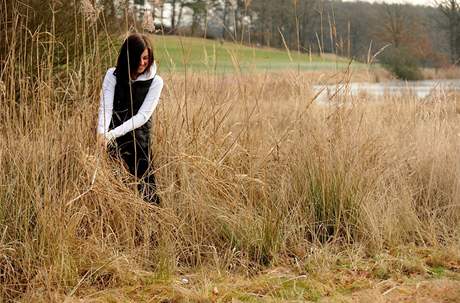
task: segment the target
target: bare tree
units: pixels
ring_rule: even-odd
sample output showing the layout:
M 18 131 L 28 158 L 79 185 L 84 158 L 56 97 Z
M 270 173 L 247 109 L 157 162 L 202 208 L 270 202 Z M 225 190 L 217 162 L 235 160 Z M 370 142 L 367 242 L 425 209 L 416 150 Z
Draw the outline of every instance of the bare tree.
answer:
M 445 19 L 440 21 L 442 28 L 448 32 L 450 52 L 450 58 L 452 63 L 458 64 L 460 53 L 460 2 L 457 0 L 443 0 L 438 3 L 439 10 L 441 11 Z
M 381 36 L 382 40 L 386 40 L 386 42 L 391 43 L 395 48 L 399 48 L 403 42 L 406 35 L 408 19 L 405 13 L 402 5 L 398 4 L 394 4 L 390 5 L 384 3 L 382 8 L 381 19 L 381 23 L 382 27 L 380 31 Z

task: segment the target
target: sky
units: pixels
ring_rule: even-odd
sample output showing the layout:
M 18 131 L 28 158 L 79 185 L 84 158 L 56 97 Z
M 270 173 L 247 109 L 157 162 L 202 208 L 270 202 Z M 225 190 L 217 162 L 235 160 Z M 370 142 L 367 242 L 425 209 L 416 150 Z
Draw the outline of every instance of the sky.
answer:
M 434 5 L 432 4 L 436 1 L 434 0 L 360 0 L 362 1 L 373 2 L 377 2 L 396 3 L 409 3 L 415 5 Z M 348 1 L 356 1 L 354 0 L 345 0 Z

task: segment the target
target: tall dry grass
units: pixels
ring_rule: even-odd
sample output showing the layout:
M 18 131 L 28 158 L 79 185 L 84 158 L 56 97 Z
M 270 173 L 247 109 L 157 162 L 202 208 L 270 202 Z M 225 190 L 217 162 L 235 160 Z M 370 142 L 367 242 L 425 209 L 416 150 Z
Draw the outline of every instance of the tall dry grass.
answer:
M 205 265 L 224 271 L 254 272 L 270 264 L 308 259 L 310 248 L 327 243 L 344 250 L 351 245 L 363 246 L 370 256 L 377 251 L 411 243 L 422 246 L 458 245 L 460 216 L 459 191 L 459 133 L 456 106 L 459 97 L 450 91 L 420 101 L 411 96 L 388 97 L 381 103 L 367 103 L 364 96 L 350 103 L 322 106 L 315 104 L 310 85 L 313 80 L 300 73 L 235 75 L 197 74 L 166 74 L 161 103 L 155 114 L 154 138 L 155 164 L 162 205 L 158 207 L 147 205 L 134 190 L 136 182 L 115 163 L 108 160 L 105 152 L 97 149 L 94 137 L 100 86 L 106 67 L 102 62 L 96 32 L 85 35 L 89 45 L 81 56 L 69 59 L 62 67 L 53 58 L 59 45 L 51 33 L 29 32 L 19 17 L 8 32 L 8 52 L 1 67 L 0 143 L 0 298 L 5 301 L 16 300 L 50 301 L 79 295 L 83 291 L 135 284 L 145 271 L 154 272 L 159 278 Z

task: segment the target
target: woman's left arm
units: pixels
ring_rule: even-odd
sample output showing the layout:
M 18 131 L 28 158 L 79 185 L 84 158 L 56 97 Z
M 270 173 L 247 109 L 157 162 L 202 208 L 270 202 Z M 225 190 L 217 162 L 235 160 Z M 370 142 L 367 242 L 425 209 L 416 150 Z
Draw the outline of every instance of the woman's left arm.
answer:
M 133 130 L 142 126 L 148 121 L 152 114 L 158 104 L 160 95 L 163 87 L 163 81 L 161 77 L 157 75 L 154 79 L 145 98 L 143 103 L 136 114 L 133 117 L 117 127 L 111 130 L 107 134 L 108 139 L 114 139 L 120 137 Z

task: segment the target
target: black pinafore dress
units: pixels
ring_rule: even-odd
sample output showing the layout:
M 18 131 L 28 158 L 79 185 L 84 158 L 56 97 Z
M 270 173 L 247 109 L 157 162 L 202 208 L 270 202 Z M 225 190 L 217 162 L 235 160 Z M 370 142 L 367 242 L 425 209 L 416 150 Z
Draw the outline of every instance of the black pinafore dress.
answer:
M 156 192 L 156 182 L 151 163 L 150 142 L 151 117 L 145 124 L 116 139 L 115 146 L 111 148 L 110 154 L 123 161 L 126 165 L 130 173 L 135 176 L 139 182 L 138 189 L 147 201 L 152 203 L 159 204 L 160 200 Z M 113 129 L 130 119 L 137 113 L 143 103 L 154 78 L 148 80 L 131 82 L 131 89 L 128 83 L 116 83 L 114 96 L 113 113 L 110 128 Z

